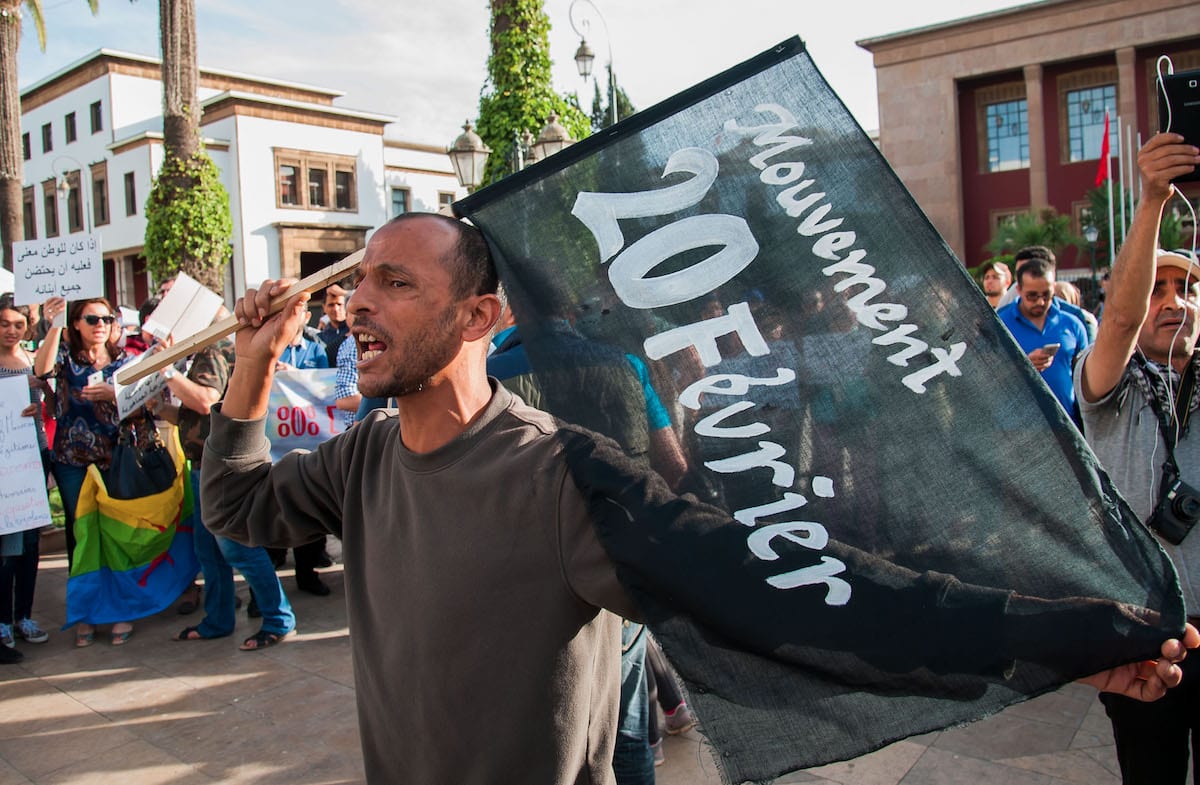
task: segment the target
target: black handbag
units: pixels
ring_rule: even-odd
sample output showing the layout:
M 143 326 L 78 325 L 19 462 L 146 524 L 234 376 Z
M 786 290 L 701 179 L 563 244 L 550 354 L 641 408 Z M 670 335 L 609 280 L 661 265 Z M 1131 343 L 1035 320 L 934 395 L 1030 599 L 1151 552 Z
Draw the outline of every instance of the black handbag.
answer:
M 154 446 L 144 450 L 137 448 L 136 427 L 131 424 L 120 429 L 117 442 L 113 449 L 110 468 L 100 471 L 108 495 L 115 499 L 129 500 L 157 494 L 172 488 L 177 476 L 177 467 L 168 449 L 156 437 Z

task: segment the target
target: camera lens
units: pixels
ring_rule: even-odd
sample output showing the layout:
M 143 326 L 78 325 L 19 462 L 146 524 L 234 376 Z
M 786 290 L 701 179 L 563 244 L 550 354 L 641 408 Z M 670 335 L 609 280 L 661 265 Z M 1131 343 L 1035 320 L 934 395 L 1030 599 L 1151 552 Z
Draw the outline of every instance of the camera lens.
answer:
M 1172 505 L 1173 511 L 1177 517 L 1184 521 L 1193 523 L 1200 519 L 1200 499 L 1190 494 L 1184 493 L 1180 493 L 1175 499 Z

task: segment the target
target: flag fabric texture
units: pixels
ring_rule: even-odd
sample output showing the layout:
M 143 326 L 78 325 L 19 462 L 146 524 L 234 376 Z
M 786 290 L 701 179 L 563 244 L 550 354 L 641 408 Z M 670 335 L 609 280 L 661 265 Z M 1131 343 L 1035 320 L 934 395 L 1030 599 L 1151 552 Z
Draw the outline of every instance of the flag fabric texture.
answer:
M 169 607 L 191 583 L 200 569 L 193 547 L 193 530 L 201 524 L 188 469 L 176 437 L 170 438 L 168 446 L 178 469 L 175 481 L 166 491 L 136 499 L 113 499 L 107 492 L 99 469 L 89 465 L 78 503 L 75 525 L 76 545 L 67 584 L 67 616 L 65 628 L 81 622 L 98 624 L 128 621 L 153 615 Z
M 814 66 L 799 38 L 787 42 L 457 203 L 456 211 L 484 231 L 512 303 L 543 406 L 567 422 L 610 432 L 623 449 L 564 427 L 562 450 L 621 579 L 681 675 L 727 781 L 765 780 L 800 768 L 853 757 L 907 736 L 973 720 L 1107 666 L 1156 655 L 1160 641 L 1184 629 L 1182 598 L 1169 560 L 1114 489 L 1076 429 L 952 253 Z M 635 440 L 648 383 L 667 409 L 686 464 L 682 500 L 638 468 L 656 462 L 661 429 Z M 630 373 L 645 365 L 645 385 Z
M 1111 154 L 1110 150 L 1109 117 L 1109 113 L 1106 108 L 1102 140 L 1101 145 L 1101 152 L 1094 184 L 1098 188 L 1106 182 L 1109 178 L 1109 170 Z

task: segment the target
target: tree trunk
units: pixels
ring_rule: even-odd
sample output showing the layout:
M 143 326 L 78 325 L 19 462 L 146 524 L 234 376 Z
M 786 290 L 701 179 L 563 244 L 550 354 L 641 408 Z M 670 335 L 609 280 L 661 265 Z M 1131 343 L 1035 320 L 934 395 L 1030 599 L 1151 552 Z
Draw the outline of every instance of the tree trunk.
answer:
M 164 101 L 164 147 L 166 155 L 173 155 L 182 160 L 189 160 L 199 149 L 199 127 L 198 77 L 195 0 L 159 0 L 162 61 L 162 77 Z
M 3 267 L 11 271 L 13 267 L 12 243 L 24 240 L 22 184 L 23 180 L 23 161 L 21 147 L 21 115 L 17 73 L 18 49 L 21 31 L 19 3 L 1 2 L 0 6 L 6 13 L 0 17 L 0 242 L 3 246 Z

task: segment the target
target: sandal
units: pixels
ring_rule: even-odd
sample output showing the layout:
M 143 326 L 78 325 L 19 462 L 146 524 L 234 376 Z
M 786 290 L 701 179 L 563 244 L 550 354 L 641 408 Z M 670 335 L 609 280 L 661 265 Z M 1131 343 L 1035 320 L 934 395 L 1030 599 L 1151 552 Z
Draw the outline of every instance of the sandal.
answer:
M 172 640 L 179 641 L 191 641 L 208 639 L 208 637 L 200 634 L 198 626 L 188 626 L 172 637 Z
M 133 633 L 133 629 L 132 626 L 129 630 L 119 632 L 114 629 L 111 633 L 110 642 L 112 646 L 123 646 L 128 642 Z
M 84 648 L 90 646 L 94 643 L 94 629 L 86 632 L 77 630 L 75 638 L 75 648 Z
M 276 634 L 261 630 L 254 635 L 246 639 L 239 648 L 241 651 L 255 651 L 271 647 L 280 643 L 285 639 L 295 634 L 295 629 L 282 634 Z

